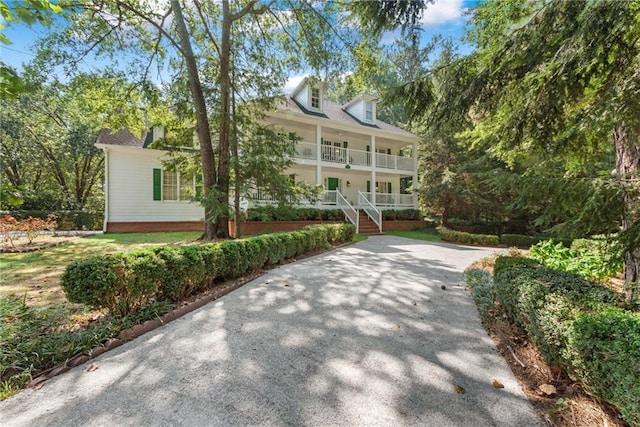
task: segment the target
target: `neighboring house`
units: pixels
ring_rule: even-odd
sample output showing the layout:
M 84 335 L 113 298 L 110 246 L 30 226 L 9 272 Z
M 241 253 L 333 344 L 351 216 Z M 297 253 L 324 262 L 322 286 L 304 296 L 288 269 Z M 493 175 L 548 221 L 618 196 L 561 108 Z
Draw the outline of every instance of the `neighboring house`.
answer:
M 412 189 L 408 194 L 400 192 L 403 179 L 417 183 L 416 135 L 376 119 L 376 99 L 365 94 L 342 106 L 324 98 L 324 84 L 305 78 L 275 111 L 267 113 L 266 120 L 286 132 L 296 134 L 302 139 L 295 147 L 294 165 L 285 173 L 294 175 L 297 182 L 305 181 L 310 184 L 324 186 L 325 192 L 312 204 L 322 207 L 342 208 L 354 223 L 358 223 L 358 210 L 364 210 L 381 227 L 380 210 L 389 208 L 402 209 L 417 207 L 416 193 Z M 203 209 L 199 204 L 189 202 L 190 196 L 197 190 L 195 177 L 186 177 L 162 170 L 162 159 L 166 156 L 165 152 L 147 148 L 149 143 L 162 136 L 162 129 L 157 127 L 147 135 L 146 142 L 123 129 L 112 135 L 107 129 L 101 132 L 95 145 L 105 151 L 105 231 L 173 230 L 202 229 Z M 273 203 L 273 198 L 257 189 L 250 196 L 252 204 Z M 412 157 L 401 156 L 401 150 L 409 146 Z

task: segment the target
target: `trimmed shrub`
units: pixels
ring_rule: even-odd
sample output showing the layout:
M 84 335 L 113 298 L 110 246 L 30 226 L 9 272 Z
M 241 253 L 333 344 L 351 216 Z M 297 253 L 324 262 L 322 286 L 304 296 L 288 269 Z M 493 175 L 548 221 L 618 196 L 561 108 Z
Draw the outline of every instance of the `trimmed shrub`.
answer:
M 445 227 L 438 227 L 437 230 L 441 240 L 449 242 L 466 244 L 490 246 L 499 246 L 499 237 L 494 235 L 474 234 L 458 231 L 451 230 Z
M 417 221 L 423 219 L 420 210 L 416 209 L 388 209 L 381 211 L 383 220 L 389 221 L 398 220 L 415 220 Z
M 468 269 L 464 271 L 465 281 L 470 290 L 479 310 L 482 319 L 487 320 L 489 316 L 489 310 L 492 310 L 496 299 L 494 285 L 492 275 L 489 271 L 481 269 Z
M 508 318 L 525 329 L 547 360 L 564 366 L 574 379 L 580 381 L 595 394 L 618 407 L 624 418 L 633 425 L 640 425 L 637 416 L 640 405 L 640 315 L 621 308 L 622 296 L 612 290 L 574 274 L 537 265 L 523 259 L 499 257 L 494 272 L 495 295 Z
M 117 253 L 109 255 L 92 257 L 70 264 L 62 275 L 61 284 L 69 301 L 82 303 L 99 308 L 106 308 L 115 315 L 124 316 L 134 312 L 153 301 L 179 302 L 213 286 L 216 281 L 235 278 L 269 264 L 274 264 L 307 252 L 352 240 L 355 230 L 352 224 L 324 224 L 309 226 L 296 232 L 265 235 L 247 239 L 197 245 L 151 248 L 128 253 Z

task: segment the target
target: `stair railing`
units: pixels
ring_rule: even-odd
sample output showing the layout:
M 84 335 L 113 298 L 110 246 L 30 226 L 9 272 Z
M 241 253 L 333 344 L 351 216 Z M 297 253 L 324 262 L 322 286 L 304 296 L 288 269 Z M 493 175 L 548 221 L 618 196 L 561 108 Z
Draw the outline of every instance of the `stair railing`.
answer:
M 356 227 L 356 233 L 360 232 L 359 231 L 359 217 L 358 212 L 337 189 L 336 192 L 336 205 L 342 210 L 345 215 L 345 218 L 350 222 Z
M 380 210 L 367 199 L 365 195 L 358 190 L 358 206 L 365 211 L 365 212 L 374 223 L 378 226 L 380 233 L 382 233 L 382 215 Z

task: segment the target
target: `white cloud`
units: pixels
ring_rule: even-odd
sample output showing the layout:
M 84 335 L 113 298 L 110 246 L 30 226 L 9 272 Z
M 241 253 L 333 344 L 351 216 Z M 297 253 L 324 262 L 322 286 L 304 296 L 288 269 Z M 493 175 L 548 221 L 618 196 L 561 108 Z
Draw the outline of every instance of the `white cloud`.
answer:
M 436 0 L 434 4 L 428 4 L 421 21 L 425 25 L 437 25 L 452 21 L 456 21 L 462 17 L 463 9 L 463 0 Z

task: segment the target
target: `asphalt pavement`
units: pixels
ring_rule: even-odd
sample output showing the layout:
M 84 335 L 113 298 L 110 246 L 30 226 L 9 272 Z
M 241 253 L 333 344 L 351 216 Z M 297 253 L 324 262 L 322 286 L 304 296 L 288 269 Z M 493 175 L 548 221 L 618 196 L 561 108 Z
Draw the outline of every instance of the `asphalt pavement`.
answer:
M 546 426 L 526 398 L 509 368 L 482 327 L 476 307 L 464 287 L 462 271 L 469 263 L 495 252 L 491 249 L 417 241 L 390 236 L 371 236 L 368 240 L 276 268 L 228 295 L 47 382 L 40 390 L 28 389 L 0 403 L 0 426 L 175 426 L 286 426 Z M 494 379 L 504 385 L 504 389 L 492 386 Z

